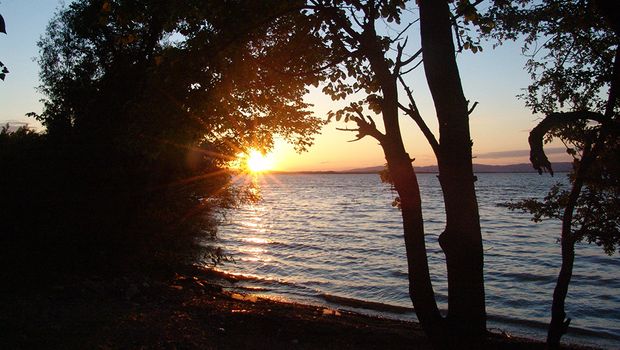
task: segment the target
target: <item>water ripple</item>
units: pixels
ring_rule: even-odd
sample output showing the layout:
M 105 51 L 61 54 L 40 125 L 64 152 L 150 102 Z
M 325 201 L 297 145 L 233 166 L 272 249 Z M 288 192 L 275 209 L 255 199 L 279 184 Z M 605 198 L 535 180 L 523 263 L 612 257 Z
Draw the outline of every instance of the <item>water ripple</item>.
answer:
M 273 296 L 283 296 L 312 303 L 327 303 L 333 306 L 365 310 L 387 316 L 409 319 L 414 318 L 409 297 L 400 212 L 390 205 L 396 194 L 375 175 L 278 175 L 263 178 L 260 183 L 263 202 L 231 212 L 229 222 L 220 227 L 219 242 L 237 263 L 225 263 L 220 269 L 237 276 L 237 286 Z M 560 262 L 560 250 L 557 240 L 561 225 L 551 220 L 533 224 L 528 215 L 509 211 L 497 204 L 529 197 L 543 197 L 550 185 L 562 178 L 541 177 L 535 174 L 478 174 L 477 188 L 485 250 L 485 270 L 487 305 L 491 327 L 498 327 L 529 336 L 544 338 L 552 294 Z M 620 345 L 620 259 L 604 255 L 599 247 L 580 244 L 577 248 L 575 270 L 566 305 L 567 312 L 573 319 L 567 340 L 613 347 Z M 431 273 L 440 307 L 445 309 L 447 300 L 445 258 L 437 242 L 445 221 L 441 191 L 435 174 L 419 175 L 424 210 L 426 239 Z

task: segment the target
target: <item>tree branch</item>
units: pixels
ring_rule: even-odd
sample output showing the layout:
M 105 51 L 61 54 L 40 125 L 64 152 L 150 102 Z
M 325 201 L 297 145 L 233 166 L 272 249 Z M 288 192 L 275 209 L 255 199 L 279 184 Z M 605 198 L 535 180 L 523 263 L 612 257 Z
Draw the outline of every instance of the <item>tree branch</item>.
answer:
M 418 21 L 420 20 L 418 19 L 414 20 L 414 21 L 409 23 L 403 30 L 399 32 L 395 38 L 391 40 L 391 42 L 395 42 L 399 40 L 400 40 L 401 36 L 414 24 Z
M 351 117 L 351 120 L 355 121 L 358 127 L 357 129 L 341 128 L 336 128 L 336 130 L 343 131 L 350 131 L 357 132 L 356 139 L 347 142 L 354 142 L 360 140 L 366 136 L 370 136 L 376 139 L 382 143 L 385 139 L 385 135 L 376 128 L 376 124 L 373 119 L 369 116 L 364 116 L 361 111 L 356 111 L 359 117 Z
M 562 112 L 552 113 L 545 117 L 530 133 L 528 140 L 530 147 L 530 161 L 535 169 L 541 174 L 545 171 L 553 175 L 553 171 L 550 163 L 543 149 L 543 140 L 545 135 L 551 130 L 556 127 L 566 124 L 574 123 L 579 121 L 590 120 L 596 121 L 602 124 L 608 119 L 603 115 L 599 113 L 588 111 L 579 111 L 577 112 Z
M 477 100 L 468 111 L 468 115 L 471 115 L 469 114 L 473 113 L 474 110 L 478 104 Z
M 327 14 L 332 21 L 336 26 L 337 28 L 341 28 L 350 36 L 354 39 L 359 42 L 361 38 L 361 34 L 357 32 L 352 28 L 351 23 L 347 19 L 342 17 L 341 13 L 339 13 L 337 8 L 333 7 L 327 7 L 323 5 L 316 5 L 316 9 L 323 12 Z
M 418 67 L 423 63 L 423 60 L 420 60 L 416 65 L 409 69 L 405 71 L 404 71 L 400 74 L 401 76 L 405 75 L 414 70 Z
M 414 54 L 410 57 L 404 61 L 401 60 L 403 51 L 406 44 L 407 44 L 407 40 L 406 39 L 404 43 L 401 47 L 401 45 L 397 45 L 397 57 L 395 65 L 393 72 L 393 75 L 396 76 L 400 74 L 400 69 L 405 66 L 409 64 L 422 54 L 422 49 L 420 49 Z
M 410 107 L 408 108 L 399 103 L 399 108 L 401 108 L 405 113 L 411 117 L 418 126 L 426 138 L 432 148 L 437 158 L 439 155 L 439 149 L 440 145 L 435 136 L 425 122 L 421 116 L 417 107 L 411 91 L 409 87 L 405 83 L 403 78 L 399 74 L 398 79 L 405 90 L 410 103 Z

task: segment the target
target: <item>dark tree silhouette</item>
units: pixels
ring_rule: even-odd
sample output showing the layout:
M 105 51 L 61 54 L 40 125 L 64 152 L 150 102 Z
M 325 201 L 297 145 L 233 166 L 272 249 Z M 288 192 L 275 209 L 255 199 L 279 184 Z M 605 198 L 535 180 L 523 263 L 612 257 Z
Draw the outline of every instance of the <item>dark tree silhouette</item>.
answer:
M 5 80 L 6 76 L 9 72 L 5 65 L 0 61 L 0 80 Z M 2 33 L 7 34 L 5 24 L 4 18 L 0 14 L 0 33 Z
M 574 157 L 574 168 L 570 176 L 571 190 L 565 190 L 556 184 L 543 200 L 530 199 L 507 205 L 512 209 L 517 209 L 532 213 L 536 222 L 545 218 L 555 218 L 562 221 L 561 240 L 562 262 L 554 293 L 547 342 L 549 348 L 558 349 L 561 338 L 568 330 L 570 318 L 566 318 L 565 303 L 573 268 L 575 243 L 584 240 L 601 245 L 608 254 L 613 254 L 620 241 L 620 157 L 620 126 L 618 121 L 620 84 L 620 19 L 613 0 L 582 1 L 546 1 L 495 2 L 487 18 L 498 26 L 491 33 L 501 40 L 525 37 L 525 52 L 542 41 L 526 65 L 534 80 L 523 97 L 533 112 L 542 112 L 546 117 L 530 132 L 531 163 L 541 173 L 546 170 L 553 175 L 552 167 L 544 152 L 543 143 L 557 137 L 566 144 L 568 153 Z
M 289 71 L 300 68 L 287 59 L 297 55 L 292 44 L 312 48 L 313 38 L 300 20 L 301 15 L 285 11 L 292 2 L 272 1 L 182 1 L 93 0 L 72 3 L 55 16 L 40 43 L 41 90 L 45 95 L 43 112 L 36 116 L 46 128 L 46 133 L 32 141 L 18 135 L 3 135 L 6 147 L 0 155 L 2 165 L 0 200 L 4 209 L 0 216 L 12 225 L 2 236 L 4 247 L 31 247 L 43 257 L 66 260 L 66 267 L 79 267 L 93 260 L 105 266 L 138 256 L 147 259 L 170 255 L 192 260 L 199 239 L 211 235 L 213 227 L 210 215 L 245 198 L 247 193 L 232 186 L 225 166 L 234 156 L 250 147 L 269 149 L 275 135 L 281 135 L 301 150 L 309 146 L 324 121 L 312 116 L 303 100 L 307 85 L 317 82 L 318 78 L 290 79 Z
M 419 320 L 435 346 L 439 348 L 475 348 L 481 346 L 485 339 L 486 325 L 483 274 L 483 253 L 478 211 L 474 187 L 468 117 L 471 112 L 462 90 L 455 55 L 452 32 L 456 22 L 471 5 L 461 1 L 452 13 L 448 1 L 419 1 L 421 49 L 414 53 L 404 52 L 408 41 L 405 33 L 414 22 L 401 26 L 399 33 L 391 37 L 379 34 L 376 23 L 386 22 L 400 24 L 407 1 L 328 1 L 310 0 L 308 5 L 310 18 L 315 21 L 321 35 L 331 54 L 330 63 L 324 70 L 328 78 L 322 90 L 336 100 L 358 97 L 362 91 L 367 95 L 330 114 L 331 118 L 355 122 L 358 140 L 368 135 L 378 140 L 385 154 L 390 178 L 398 194 L 398 201 L 402 212 L 405 244 L 408 262 L 410 295 Z M 438 161 L 441 184 L 445 201 L 447 225 L 439 240 L 446 257 L 449 289 L 448 314 L 445 318 L 440 314 L 435 298 L 429 271 L 425 245 L 421 198 L 416 175 L 411 159 L 404 146 L 399 121 L 400 111 L 409 116 L 420 128 L 434 151 Z M 404 76 L 422 62 L 434 102 L 440 127 L 438 140 L 425 122 L 417 108 L 412 91 L 405 83 Z M 367 111 L 380 114 L 385 131 L 381 131 Z M 398 91 L 401 84 L 405 93 Z

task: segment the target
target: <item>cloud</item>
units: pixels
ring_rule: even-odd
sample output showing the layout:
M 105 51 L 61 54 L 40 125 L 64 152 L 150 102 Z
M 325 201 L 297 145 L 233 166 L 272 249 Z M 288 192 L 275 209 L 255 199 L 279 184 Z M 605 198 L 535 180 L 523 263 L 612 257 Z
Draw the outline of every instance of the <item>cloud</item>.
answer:
M 528 157 L 530 152 L 529 150 L 511 150 L 509 151 L 489 152 L 485 153 L 481 153 L 476 155 L 477 158 L 485 159 L 486 158 L 503 158 L 524 157 Z M 550 148 L 545 148 L 545 154 L 561 154 L 566 152 L 566 148 L 562 147 L 554 147 Z

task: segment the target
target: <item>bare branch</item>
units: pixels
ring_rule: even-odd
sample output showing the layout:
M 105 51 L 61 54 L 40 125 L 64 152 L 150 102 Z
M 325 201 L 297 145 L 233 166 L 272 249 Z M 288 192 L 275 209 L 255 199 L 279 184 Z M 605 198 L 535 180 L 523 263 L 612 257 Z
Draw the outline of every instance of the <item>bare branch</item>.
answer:
M 419 21 L 419 18 L 411 22 L 400 32 L 398 34 L 392 41 L 392 42 L 396 42 L 396 41 L 400 40 L 401 36 L 414 24 L 418 21 Z
M 408 38 L 406 38 L 403 44 L 397 43 L 397 54 L 394 67 L 393 74 L 394 76 L 398 75 L 403 63 L 402 62 L 402 56 L 404 49 L 407 44 Z
M 355 15 L 354 9 L 352 7 L 350 10 L 350 15 L 351 17 L 359 27 L 363 28 L 364 27 L 362 23 L 359 21 Z
M 339 128 L 336 128 L 336 130 L 340 131 L 357 132 L 358 132 L 358 136 L 357 134 L 355 139 L 347 141 L 348 142 L 353 142 L 358 141 L 364 137 L 366 135 L 362 135 L 359 133 L 360 131 L 360 129 Z
M 430 129 L 421 116 L 417 107 L 411 91 L 404 81 L 404 79 L 399 74 L 398 79 L 405 90 L 410 103 L 410 107 L 408 109 L 399 103 L 399 107 L 408 115 L 411 117 L 418 126 L 426 138 L 432 148 L 437 158 L 439 155 L 439 149 L 440 145 L 435 136 Z
M 478 101 L 476 101 L 468 111 L 468 113 L 466 114 L 470 115 L 474 110 L 478 104 Z
M 406 75 L 407 74 L 414 70 L 418 67 L 423 63 L 423 60 L 419 60 L 421 61 L 416 64 L 416 65 L 409 69 L 401 73 L 400 76 Z
M 419 56 L 422 54 L 422 50 L 421 47 L 418 51 L 409 58 L 406 60 L 402 62 L 401 66 L 403 66 L 403 67 L 409 64 L 413 61 Z
M 459 27 L 455 19 L 454 22 L 452 26 L 454 30 L 454 34 L 456 39 L 457 47 L 456 53 L 461 53 L 463 49 L 462 39 L 460 34 L 459 31 Z

